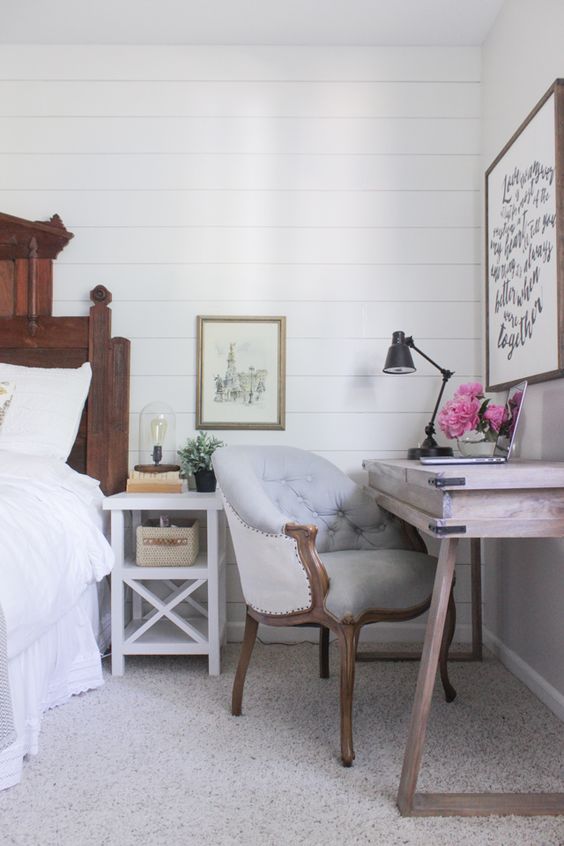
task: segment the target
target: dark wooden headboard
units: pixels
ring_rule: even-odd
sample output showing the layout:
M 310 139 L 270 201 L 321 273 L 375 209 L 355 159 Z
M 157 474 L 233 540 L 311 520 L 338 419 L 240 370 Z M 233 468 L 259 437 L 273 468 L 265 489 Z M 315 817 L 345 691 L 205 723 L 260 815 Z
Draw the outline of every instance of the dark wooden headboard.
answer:
M 52 317 L 52 261 L 72 236 L 56 214 L 48 223 L 29 221 L 0 213 L 0 362 L 39 367 L 75 368 L 89 360 L 92 368 L 92 382 L 76 441 L 67 463 L 75 469 L 99 479 L 104 493 L 109 494 L 125 490 L 128 467 L 129 413 L 129 371 L 130 341 L 124 338 L 111 338 L 111 293 L 103 286 L 98 284 L 90 293 L 92 304 L 88 317 Z

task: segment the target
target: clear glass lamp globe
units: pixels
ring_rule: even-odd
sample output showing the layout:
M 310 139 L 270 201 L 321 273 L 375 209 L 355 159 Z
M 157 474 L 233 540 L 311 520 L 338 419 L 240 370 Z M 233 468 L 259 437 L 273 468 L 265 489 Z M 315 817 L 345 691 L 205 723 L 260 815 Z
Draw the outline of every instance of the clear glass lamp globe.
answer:
M 159 401 L 148 403 L 141 411 L 139 417 L 139 432 L 138 461 L 140 465 L 176 464 L 176 416 L 174 410 L 166 403 Z

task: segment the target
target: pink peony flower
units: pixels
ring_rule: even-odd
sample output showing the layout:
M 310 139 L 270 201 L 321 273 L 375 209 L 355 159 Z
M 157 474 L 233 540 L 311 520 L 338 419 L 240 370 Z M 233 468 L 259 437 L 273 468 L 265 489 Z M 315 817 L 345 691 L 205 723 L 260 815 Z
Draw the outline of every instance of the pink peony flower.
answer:
M 455 397 L 483 398 L 484 395 L 482 383 L 474 382 L 476 383 L 467 383 L 459 387 L 455 394 Z
M 493 404 L 484 394 L 482 384 L 478 382 L 461 385 L 454 395 L 453 399 L 447 402 L 437 417 L 437 421 L 440 428 L 447 437 L 453 439 L 460 438 L 465 432 L 476 430 L 484 440 L 494 441 L 498 435 L 510 435 L 516 410 L 522 398 L 516 395 L 509 413 L 505 406 Z
M 449 438 L 459 438 L 467 431 L 477 428 L 480 421 L 479 416 L 479 412 L 481 404 L 478 398 L 469 394 L 460 394 L 458 391 L 454 398 L 446 403 L 437 418 L 438 425 L 445 435 Z
M 506 411 L 505 406 L 495 405 L 490 403 L 485 411 L 483 415 L 484 420 L 488 422 L 490 426 L 495 432 L 499 432 L 501 427 L 506 419 Z

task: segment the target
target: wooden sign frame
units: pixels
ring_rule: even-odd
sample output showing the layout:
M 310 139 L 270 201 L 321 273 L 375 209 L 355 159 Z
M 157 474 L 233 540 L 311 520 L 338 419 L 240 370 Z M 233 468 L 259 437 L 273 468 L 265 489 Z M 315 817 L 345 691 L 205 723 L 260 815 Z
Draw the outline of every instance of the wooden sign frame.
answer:
M 486 226 L 486 372 L 487 390 L 502 390 L 526 378 L 530 382 L 539 382 L 564 376 L 564 80 L 558 78 L 547 91 L 485 172 Z

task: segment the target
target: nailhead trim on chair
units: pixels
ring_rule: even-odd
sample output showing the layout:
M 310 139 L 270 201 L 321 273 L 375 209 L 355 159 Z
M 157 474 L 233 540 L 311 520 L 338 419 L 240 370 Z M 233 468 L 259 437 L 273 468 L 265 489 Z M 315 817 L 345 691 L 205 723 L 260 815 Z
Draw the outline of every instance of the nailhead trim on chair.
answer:
M 264 609 L 248 603 L 255 611 L 273 616 L 285 616 L 292 613 L 309 610 L 312 601 L 311 586 L 305 569 L 298 553 L 298 548 L 297 541 L 282 533 L 268 533 L 251 526 L 246 523 L 237 513 L 226 499 L 221 490 L 222 497 L 226 511 L 230 512 L 240 524 L 248 530 L 265 537 L 269 537 L 283 540 L 292 544 L 295 558 L 299 566 L 303 572 L 306 580 L 308 595 L 308 604 L 304 606 L 278 612 Z

